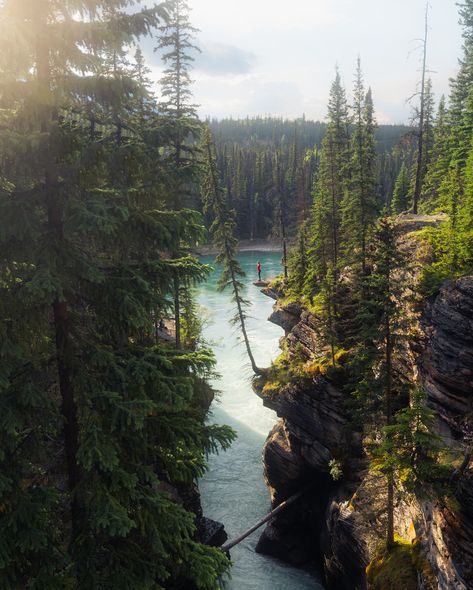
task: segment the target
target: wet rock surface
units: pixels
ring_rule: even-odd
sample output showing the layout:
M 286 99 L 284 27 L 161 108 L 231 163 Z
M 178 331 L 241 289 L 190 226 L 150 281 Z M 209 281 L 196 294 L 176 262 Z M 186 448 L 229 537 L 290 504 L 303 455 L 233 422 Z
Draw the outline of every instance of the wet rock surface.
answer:
M 212 546 L 221 546 L 228 538 L 222 523 L 213 520 L 204 516 L 202 509 L 200 492 L 197 484 L 186 486 L 179 486 L 176 491 L 178 500 L 187 510 L 195 515 L 196 535 L 196 539 L 201 543 Z
M 227 541 L 228 537 L 223 524 L 204 516 L 202 516 L 197 522 L 197 533 L 199 541 L 204 544 L 215 547 L 220 547 Z

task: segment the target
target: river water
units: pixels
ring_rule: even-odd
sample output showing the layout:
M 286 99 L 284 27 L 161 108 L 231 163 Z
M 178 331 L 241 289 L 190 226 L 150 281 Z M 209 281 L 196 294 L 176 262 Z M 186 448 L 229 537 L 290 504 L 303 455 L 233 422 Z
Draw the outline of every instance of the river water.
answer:
M 212 421 L 232 426 L 239 436 L 229 451 L 209 457 L 209 472 L 199 483 L 205 515 L 224 523 L 230 540 L 249 528 L 270 510 L 270 498 L 263 480 L 261 453 L 266 436 L 276 421 L 276 414 L 263 406 L 262 401 L 252 392 L 250 380 L 252 374 L 243 344 L 239 340 L 237 331 L 228 321 L 235 314 L 230 292 L 219 293 L 216 288 L 220 268 L 215 268 L 207 281 L 200 289 L 198 301 L 206 310 L 207 321 L 204 330 L 204 337 L 213 345 L 217 359 L 217 370 L 222 377 L 213 384 L 221 393 L 212 406 Z M 229 590 L 324 590 L 312 573 L 291 567 L 277 560 L 254 553 L 254 549 L 262 528 L 246 539 L 231 551 L 233 565 L 230 579 L 226 581 L 225 588 Z M 250 302 L 248 325 L 249 336 L 256 362 L 260 367 L 268 366 L 279 354 L 278 342 L 283 333 L 281 329 L 267 321 L 273 302 L 251 283 L 256 279 L 256 262 L 261 261 L 263 279 L 281 273 L 280 253 L 246 252 L 239 255 L 240 264 L 247 274 L 245 298 Z M 204 257 L 203 261 L 214 266 L 212 257 Z

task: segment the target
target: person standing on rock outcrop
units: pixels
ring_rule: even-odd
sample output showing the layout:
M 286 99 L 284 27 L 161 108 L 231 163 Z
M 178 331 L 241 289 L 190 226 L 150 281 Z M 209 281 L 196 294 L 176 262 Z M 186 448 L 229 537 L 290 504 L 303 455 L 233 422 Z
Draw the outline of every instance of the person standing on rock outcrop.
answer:
M 258 280 L 261 281 L 261 265 L 259 260 L 257 263 Z

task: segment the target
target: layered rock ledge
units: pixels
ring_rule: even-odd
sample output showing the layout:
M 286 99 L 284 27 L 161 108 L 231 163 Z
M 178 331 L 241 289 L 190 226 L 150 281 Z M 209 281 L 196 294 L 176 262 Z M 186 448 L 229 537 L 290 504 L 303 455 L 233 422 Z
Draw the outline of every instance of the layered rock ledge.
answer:
M 372 558 L 384 528 L 384 486 L 367 468 L 361 443 L 361 435 L 352 430 L 343 387 L 320 374 L 301 383 L 290 383 L 270 393 L 258 391 L 266 405 L 277 412 L 279 420 L 267 438 L 263 453 L 266 480 L 274 507 L 310 481 L 315 484 L 304 500 L 271 521 L 262 535 L 257 549 L 299 565 L 311 561 L 323 565 L 328 588 L 336 590 L 364 590 L 367 586 L 365 568 Z M 438 294 L 425 301 L 421 310 L 418 334 L 410 341 L 402 369 L 426 389 L 428 403 L 439 415 L 438 432 L 448 445 L 457 450 L 471 446 L 473 402 L 473 275 L 444 285 Z M 473 588 L 473 472 L 468 466 L 452 483 L 456 497 L 455 506 L 447 506 L 439 502 L 418 501 L 413 498 L 398 500 L 395 512 L 396 528 L 404 538 L 418 540 L 432 575 L 419 575 L 419 588 L 434 588 L 433 579 L 439 590 L 465 590 Z M 298 304 L 285 305 L 278 300 L 270 320 L 284 328 L 286 335 L 282 343 L 287 350 L 308 357 L 320 355 L 317 323 L 312 315 Z M 334 462 L 344 463 L 343 478 L 335 482 L 330 473 Z

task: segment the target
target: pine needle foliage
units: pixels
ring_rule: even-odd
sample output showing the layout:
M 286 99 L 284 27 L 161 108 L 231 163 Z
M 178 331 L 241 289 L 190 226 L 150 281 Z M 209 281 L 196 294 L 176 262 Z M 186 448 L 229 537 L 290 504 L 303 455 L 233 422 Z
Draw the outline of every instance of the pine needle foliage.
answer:
M 397 481 L 403 491 L 414 493 L 418 498 L 429 498 L 436 497 L 446 486 L 450 474 L 450 469 L 442 467 L 440 461 L 440 454 L 444 447 L 441 438 L 434 433 L 435 413 L 426 405 L 426 395 L 422 388 L 416 387 L 411 391 L 409 405 L 396 414 L 392 425 L 385 427 L 384 432 L 385 437 L 381 445 L 375 449 L 373 466 L 382 472 L 393 470 Z
M 393 214 L 399 214 L 408 210 L 409 178 L 408 170 L 405 163 L 403 162 L 395 183 L 392 200 L 391 207 Z
M 197 30 L 190 23 L 188 3 L 184 0 L 172 0 L 165 5 L 168 11 L 168 19 L 160 28 L 160 34 L 156 51 L 160 51 L 165 68 L 160 83 L 162 94 L 162 99 L 158 106 L 161 116 L 158 120 L 160 126 L 169 139 L 168 145 L 163 155 L 169 165 L 169 177 L 171 181 L 167 193 L 167 206 L 174 211 L 189 207 L 196 208 L 196 188 L 200 171 L 198 164 L 196 145 L 201 134 L 201 124 L 197 118 L 196 105 L 192 104 L 191 78 L 190 74 L 195 52 L 199 51 L 194 41 Z M 181 348 L 181 300 L 190 286 L 177 267 L 174 276 L 174 308 L 176 347 Z M 177 259 L 181 258 L 186 252 L 177 246 L 172 252 L 172 256 Z
M 323 142 L 314 190 L 311 221 L 308 268 L 306 274 L 305 292 L 309 295 L 317 293 L 320 287 L 320 281 L 325 279 L 329 265 L 336 274 L 339 269 L 341 256 L 343 252 L 341 232 L 341 205 L 348 186 L 349 158 L 349 122 L 347 100 L 338 69 L 331 87 L 328 110 L 327 132 Z
M 373 103 L 371 90 L 365 91 L 363 76 L 359 59 L 355 78 L 353 112 L 353 124 L 354 128 L 351 140 L 350 182 L 341 206 L 342 210 L 342 217 L 343 239 L 345 259 L 354 266 L 358 266 L 362 276 L 366 274 L 367 247 L 371 231 L 378 215 L 377 180 L 374 130 L 375 126 Z
M 196 200 L 193 192 L 198 174 L 198 165 L 196 157 L 196 149 L 202 128 L 197 115 L 197 105 L 193 104 L 191 71 L 195 53 L 200 51 L 194 42 L 198 30 L 191 25 L 189 14 L 190 10 L 187 0 L 172 0 L 166 4 L 169 16 L 167 22 L 160 27 L 160 34 L 156 51 L 160 51 L 165 68 L 160 81 L 162 98 L 158 105 L 159 111 L 162 115 L 161 123 L 169 135 L 170 145 L 165 155 L 174 163 L 175 176 L 173 189 L 170 194 L 170 207 L 177 210 L 183 207 L 195 206 Z
M 204 178 L 202 188 L 202 196 L 205 212 L 211 215 L 213 219 L 210 229 L 215 245 L 218 249 L 217 262 L 224 266 L 217 287 L 222 291 L 229 287 L 233 293 L 233 301 L 237 309 L 236 313 L 232 321 L 240 326 L 247 353 L 254 373 L 261 374 L 261 370 L 257 366 L 253 356 L 246 328 L 246 317 L 245 308 L 249 303 L 241 296 L 245 286 L 241 279 L 246 276 L 237 259 L 237 249 L 238 241 L 235 236 L 235 212 L 228 207 L 227 194 L 220 184 L 217 167 L 214 147 L 210 131 L 207 127 L 204 129 L 202 149 L 204 156 Z
M 307 223 L 303 223 L 299 228 L 296 245 L 292 251 L 289 261 L 289 267 L 290 271 L 289 280 L 289 286 L 292 293 L 301 294 L 304 288 L 304 282 L 307 271 L 308 261 L 308 232 Z
M 146 87 L 137 81 L 126 58 L 128 46 L 157 26 L 166 13 L 158 7 L 133 11 L 129 0 L 17 0 L 3 2 L 0 11 L 1 146 L 0 257 L 0 577 L 3 588 L 158 589 L 181 577 L 193 581 L 199 588 L 216 589 L 229 561 L 219 550 L 199 545 L 195 540 L 194 516 L 172 500 L 164 484 L 189 483 L 204 473 L 206 453 L 229 445 L 233 434 L 226 428 L 204 426 L 204 411 L 196 401 L 197 383 L 211 372 L 215 360 L 207 350 L 178 352 L 154 339 L 153 313 L 170 310 L 174 267 L 189 281 L 202 279 L 206 270 L 189 257 L 171 261 L 168 255 L 180 244 L 192 244 L 202 232 L 200 215 L 190 211 L 174 212 L 162 210 L 168 176 L 159 156 L 168 144 L 149 133 Z
M 447 213 L 449 219 L 439 229 L 425 232 L 432 247 L 432 262 L 424 269 L 424 292 L 431 293 L 436 291 L 445 279 L 454 278 L 462 274 L 470 272 L 473 267 L 472 247 L 473 243 L 473 230 L 471 184 L 473 113 L 473 102 L 471 89 L 473 85 L 473 4 L 470 0 L 459 3 L 464 42 L 463 51 L 457 76 L 451 80 L 451 87 L 448 110 L 441 102 L 434 132 L 434 142 L 431 161 L 426 173 L 426 188 L 428 192 L 423 207 L 426 211 L 441 211 Z
M 385 445 L 392 445 L 392 426 L 395 409 L 402 391 L 402 384 L 398 379 L 395 364 L 405 337 L 406 323 L 404 316 L 404 306 L 406 302 L 406 256 L 398 249 L 395 226 L 389 218 L 382 216 L 376 227 L 369 252 L 369 272 L 364 279 L 363 298 L 360 308 L 363 315 L 362 328 L 360 332 L 362 377 L 355 391 L 364 421 L 369 415 L 376 432 L 376 424 L 385 423 Z M 395 472 L 390 464 L 384 471 L 387 485 L 387 503 L 386 508 L 388 519 L 386 536 L 388 549 L 394 545 L 394 494 Z

